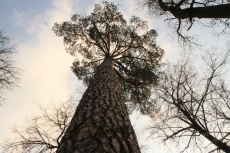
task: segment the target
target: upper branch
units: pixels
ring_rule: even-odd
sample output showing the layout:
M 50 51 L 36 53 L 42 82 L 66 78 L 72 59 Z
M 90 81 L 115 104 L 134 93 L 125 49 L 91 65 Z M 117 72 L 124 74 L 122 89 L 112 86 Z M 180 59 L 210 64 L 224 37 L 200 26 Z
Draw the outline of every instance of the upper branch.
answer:
M 188 8 L 183 9 L 182 10 L 180 6 L 187 0 L 183 0 L 179 2 L 176 6 L 166 6 L 164 2 L 162 0 L 158 0 L 160 8 L 164 11 L 168 11 L 172 14 L 177 18 L 179 19 L 192 18 L 196 17 L 200 19 L 201 18 L 230 18 L 230 4 L 225 4 L 217 5 L 202 7 L 193 7 L 193 5 L 192 5 Z M 190 3 L 192 4 L 194 3 Z
M 98 29 L 96 25 L 93 23 L 93 25 L 96 29 L 100 37 L 103 42 L 104 46 L 106 47 L 107 53 L 108 55 L 109 53 L 109 49 L 106 42 L 104 40 L 101 35 L 101 34 Z

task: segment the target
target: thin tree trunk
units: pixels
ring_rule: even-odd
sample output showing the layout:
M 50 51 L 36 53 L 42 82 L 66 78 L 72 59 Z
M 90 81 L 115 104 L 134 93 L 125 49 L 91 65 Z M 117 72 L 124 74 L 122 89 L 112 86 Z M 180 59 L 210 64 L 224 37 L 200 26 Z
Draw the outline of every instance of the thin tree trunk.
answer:
M 112 61 L 110 57 L 106 57 L 103 63 L 98 67 L 93 80 L 90 83 L 88 88 L 85 92 L 79 104 L 67 130 L 65 135 L 62 139 L 60 143 L 58 148 L 57 153 L 140 153 L 140 151 L 136 137 L 135 133 L 131 124 L 128 114 L 127 109 L 124 103 L 121 99 L 121 89 L 115 72 L 112 66 Z

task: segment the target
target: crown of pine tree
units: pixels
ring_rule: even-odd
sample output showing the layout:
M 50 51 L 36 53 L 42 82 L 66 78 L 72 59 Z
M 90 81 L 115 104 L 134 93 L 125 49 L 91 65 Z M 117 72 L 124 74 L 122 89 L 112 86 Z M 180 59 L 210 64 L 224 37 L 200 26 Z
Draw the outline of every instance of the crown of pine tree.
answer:
M 53 30 L 57 36 L 61 36 L 64 37 L 64 42 L 66 51 L 77 58 L 73 63 L 71 68 L 78 78 L 83 81 L 85 85 L 88 85 L 98 65 L 103 61 L 105 57 L 110 57 L 112 60 L 114 65 L 114 69 L 122 84 L 122 95 L 130 111 L 131 111 L 137 108 L 144 113 L 148 113 L 149 107 L 154 107 L 154 104 L 151 99 L 151 88 L 157 84 L 160 72 L 159 69 L 163 62 L 161 62 L 164 51 L 156 45 L 155 40 L 157 36 L 157 32 L 152 29 L 149 30 L 147 23 L 138 17 L 132 16 L 128 24 L 121 13 L 118 11 L 117 6 L 111 3 L 105 1 L 101 4 L 96 4 L 92 14 L 85 16 L 77 14 L 72 16 L 71 21 L 64 22 L 60 24 L 55 23 Z

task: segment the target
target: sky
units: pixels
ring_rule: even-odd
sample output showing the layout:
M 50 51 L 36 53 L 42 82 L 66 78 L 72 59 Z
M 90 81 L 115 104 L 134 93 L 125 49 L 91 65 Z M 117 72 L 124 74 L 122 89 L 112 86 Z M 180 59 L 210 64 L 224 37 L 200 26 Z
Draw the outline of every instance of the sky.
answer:
M 75 58 L 67 53 L 64 48 L 62 37 L 57 37 L 52 30 L 53 25 L 57 22 L 70 21 L 72 14 L 89 14 L 93 9 L 95 4 L 101 3 L 101 0 L 26 0 L 0 0 L 0 29 L 5 31 L 7 35 L 13 38 L 13 43 L 17 44 L 17 54 L 13 54 L 14 65 L 22 70 L 20 77 L 19 87 L 10 92 L 7 92 L 3 95 L 6 99 L 4 105 L 0 109 L 0 142 L 6 139 L 9 133 L 9 126 L 24 124 L 26 118 L 38 112 L 35 102 L 47 105 L 54 101 L 67 100 L 70 96 L 74 96 L 79 90 L 84 90 L 85 88 L 75 75 L 71 72 L 70 67 Z M 127 20 L 133 15 L 139 16 L 143 19 L 148 21 L 149 27 L 157 30 L 159 36 L 156 40 L 159 46 L 165 50 L 165 59 L 175 61 L 182 49 L 178 47 L 178 43 L 170 37 L 170 32 L 163 19 L 151 17 L 147 15 L 147 10 L 137 10 L 137 5 L 135 5 L 135 0 L 116 0 L 114 4 L 119 4 L 119 11 L 122 12 Z M 172 149 L 167 147 L 160 141 L 156 142 L 151 139 L 147 139 L 149 133 L 143 133 L 143 127 L 150 124 L 150 120 L 147 116 L 142 116 L 137 113 L 131 115 L 131 119 L 139 139 L 139 144 L 146 144 L 148 149 L 146 153 L 159 152 L 179 152 L 176 148 Z M 209 31 L 200 31 L 201 29 L 195 27 L 194 30 L 202 37 L 201 42 L 205 48 L 215 45 L 224 48 L 226 42 L 224 38 L 217 39 L 212 36 Z M 194 52 L 199 52 L 202 50 L 194 50 Z

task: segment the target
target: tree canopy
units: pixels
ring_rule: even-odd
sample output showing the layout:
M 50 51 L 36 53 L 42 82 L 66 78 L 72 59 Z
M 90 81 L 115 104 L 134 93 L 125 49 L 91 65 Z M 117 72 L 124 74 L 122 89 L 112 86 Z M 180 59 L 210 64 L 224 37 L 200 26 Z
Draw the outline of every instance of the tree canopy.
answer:
M 130 110 L 135 109 L 137 105 L 143 113 L 147 113 L 145 107 L 152 107 L 151 96 L 151 87 L 157 84 L 160 72 L 159 69 L 162 64 L 161 60 L 164 52 L 155 42 L 157 35 L 156 31 L 148 28 L 147 22 L 135 16 L 131 17 L 129 24 L 128 25 L 122 14 L 118 11 L 117 6 L 111 3 L 105 1 L 101 4 L 96 4 L 92 14 L 86 16 L 77 14 L 72 16 L 71 21 L 64 22 L 60 24 L 55 23 L 53 30 L 57 36 L 61 36 L 64 37 L 64 42 L 67 52 L 74 56 L 78 57 L 73 63 L 71 68 L 78 78 L 84 82 L 87 86 L 94 73 L 96 68 L 105 57 L 109 57 L 113 60 L 114 70 L 122 83 L 123 97 Z

